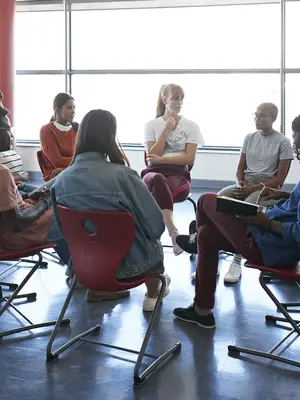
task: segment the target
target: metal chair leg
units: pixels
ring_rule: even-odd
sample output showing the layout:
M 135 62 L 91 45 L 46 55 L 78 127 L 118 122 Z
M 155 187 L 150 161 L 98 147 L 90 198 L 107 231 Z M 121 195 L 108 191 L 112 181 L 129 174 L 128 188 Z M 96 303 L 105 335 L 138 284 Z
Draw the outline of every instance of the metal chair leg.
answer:
M 36 324 L 35 324 L 30 320 L 19 310 L 12 304 L 13 300 L 23 298 L 27 298 L 27 300 L 35 300 L 36 296 L 36 293 L 22 294 L 19 295 L 19 293 L 31 277 L 36 271 L 42 263 L 42 257 L 41 253 L 37 253 L 38 259 L 35 264 L 31 269 L 22 282 L 16 289 L 11 296 L 7 297 L 1 297 L 1 301 L 5 301 L 4 306 L 0 310 L 0 317 L 9 306 L 10 306 L 29 323 L 29 325 L 8 331 L 2 332 L 0 334 L 0 338 L 11 335 L 17 333 L 35 329 L 48 326 L 55 325 L 57 321 L 52 321 Z M 71 322 L 67 319 L 60 322 L 63 324 L 68 324 Z M 28 262 L 25 259 L 24 262 Z
M 62 260 L 60 258 L 55 252 L 52 252 L 44 250 L 43 249 L 42 253 L 47 255 L 47 256 L 51 257 L 57 261 L 61 264 L 63 264 Z
M 73 276 L 72 281 L 69 292 L 61 310 L 59 317 L 56 322 L 55 326 L 50 337 L 46 350 L 46 361 L 48 362 L 57 359 L 59 355 L 76 342 L 80 340 L 80 338 L 85 336 L 95 331 L 95 328 L 89 329 L 86 333 L 79 335 L 75 337 L 59 348 L 56 351 L 52 352 L 52 347 L 57 335 L 60 326 L 63 320 L 63 318 L 68 307 L 76 287 L 77 280 L 75 276 Z M 99 328 L 100 330 L 100 326 L 98 324 Z
M 273 354 L 291 335 L 295 333 L 300 337 L 300 321 L 293 319 L 289 314 L 286 309 L 286 305 L 300 305 L 297 303 L 289 303 L 281 304 L 279 301 L 266 284 L 267 280 L 266 281 L 264 273 L 262 270 L 259 277 L 259 282 L 264 290 L 280 311 L 284 316 L 285 318 L 270 315 L 266 315 L 266 321 L 275 321 L 286 322 L 291 325 L 291 331 L 271 349 L 267 352 L 260 351 L 241 347 L 235 346 L 228 346 L 228 352 L 229 356 L 236 358 L 240 357 L 240 353 L 243 353 L 265 358 L 291 365 L 298 367 L 300 367 L 300 362 L 286 358 Z
M 137 386 L 141 384 L 148 376 L 158 368 L 160 364 L 167 359 L 170 355 L 175 354 L 179 354 L 181 350 L 181 343 L 177 343 L 170 349 L 166 352 L 161 355 L 146 368 L 141 374 L 139 373 L 142 361 L 145 355 L 145 351 L 149 341 L 153 328 L 155 322 L 158 316 L 158 314 L 163 298 L 164 293 L 166 286 L 166 281 L 164 275 L 158 276 L 162 283 L 161 287 L 155 307 L 151 315 L 147 330 L 143 341 L 135 367 L 134 372 L 134 385 Z
M 73 338 L 58 349 L 52 353 L 52 346 L 56 338 L 60 321 L 62 320 L 69 304 L 75 289 L 77 280 L 74 276 L 69 292 L 62 309 L 56 325 L 51 335 L 47 348 L 47 362 L 50 362 L 58 358 L 59 355 L 75 343 L 80 341 L 99 345 L 113 349 L 124 351 L 138 355 L 134 371 L 134 385 L 138 386 L 166 360 L 171 354 L 179 354 L 181 350 L 181 343 L 177 343 L 170 349 L 159 357 L 145 352 L 148 343 L 153 329 L 153 326 L 157 318 L 159 309 L 162 302 L 163 296 L 166 286 L 166 281 L 164 275 L 158 276 L 162 283 L 161 289 L 153 312 L 151 316 L 145 336 L 140 351 L 133 350 L 118 346 L 112 345 L 94 340 L 88 339 L 85 337 L 100 330 L 100 325 L 97 325 L 82 333 Z M 155 359 L 140 375 L 139 373 L 142 361 L 144 357 Z
M 300 328 L 287 311 L 286 309 L 275 296 L 270 289 L 269 289 L 264 280 L 264 274 L 265 273 L 261 272 L 259 277 L 259 281 L 262 287 L 277 307 L 291 325 L 300 336 Z
M 193 206 L 195 215 L 196 215 L 197 211 L 197 206 L 195 201 L 190 197 L 188 197 L 187 200 L 191 202 Z

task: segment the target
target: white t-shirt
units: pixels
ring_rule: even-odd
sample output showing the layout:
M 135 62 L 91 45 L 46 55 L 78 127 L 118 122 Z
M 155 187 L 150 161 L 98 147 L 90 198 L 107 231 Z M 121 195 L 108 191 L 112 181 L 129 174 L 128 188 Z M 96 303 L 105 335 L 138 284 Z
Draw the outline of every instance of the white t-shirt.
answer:
M 175 130 L 170 132 L 167 137 L 166 144 L 164 150 L 163 155 L 167 156 L 171 156 L 180 155 L 185 153 L 187 144 L 190 143 L 199 145 L 200 147 L 204 145 L 204 141 L 202 135 L 198 126 L 195 122 L 187 119 L 182 116 Z M 162 116 L 147 123 L 145 127 L 144 136 L 144 144 L 151 141 L 156 143 L 165 128 L 165 121 Z

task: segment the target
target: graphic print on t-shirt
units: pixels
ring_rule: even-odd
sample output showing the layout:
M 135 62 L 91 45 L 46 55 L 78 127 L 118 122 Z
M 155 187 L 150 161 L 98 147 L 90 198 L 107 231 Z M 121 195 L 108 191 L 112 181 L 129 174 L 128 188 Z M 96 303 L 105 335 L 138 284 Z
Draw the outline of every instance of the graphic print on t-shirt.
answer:
M 176 153 L 180 153 L 184 151 L 186 146 L 187 135 L 183 130 L 179 133 L 174 131 L 174 133 L 169 134 L 168 138 L 167 139 L 164 151 L 164 154 Z

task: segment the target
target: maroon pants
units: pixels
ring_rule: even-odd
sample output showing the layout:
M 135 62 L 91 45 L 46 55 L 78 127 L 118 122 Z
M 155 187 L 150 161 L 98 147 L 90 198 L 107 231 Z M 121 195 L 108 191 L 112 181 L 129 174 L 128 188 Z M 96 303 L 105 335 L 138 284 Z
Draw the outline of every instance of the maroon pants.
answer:
M 241 254 L 245 258 L 255 263 L 262 264 L 260 252 L 245 222 L 239 219 L 234 216 L 216 211 L 216 194 L 205 194 L 199 198 L 197 208 L 197 222 L 198 260 L 196 274 L 196 292 L 194 301 L 197 306 L 204 309 L 212 309 L 214 306 L 214 300 L 216 285 L 219 256 L 219 250 L 224 250 L 229 252 Z
M 179 176 L 169 176 L 165 177 L 162 173 L 153 172 L 149 172 L 144 175 L 143 180 L 146 185 L 154 197 L 161 209 L 173 210 L 173 203 L 184 201 L 190 193 L 190 182 L 183 177 Z

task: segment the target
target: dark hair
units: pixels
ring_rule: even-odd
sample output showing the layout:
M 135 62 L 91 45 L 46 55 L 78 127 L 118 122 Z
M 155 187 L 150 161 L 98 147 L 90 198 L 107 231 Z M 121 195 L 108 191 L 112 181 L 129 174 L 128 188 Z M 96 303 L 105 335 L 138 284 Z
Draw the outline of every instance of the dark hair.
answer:
M 125 165 L 129 166 L 129 162 L 116 136 L 116 128 L 117 128 L 115 116 L 108 111 L 99 109 L 97 110 L 93 110 L 86 114 L 81 123 L 79 129 L 76 142 L 74 159 L 79 154 L 89 152 L 99 152 L 105 157 L 109 158 L 110 162 L 117 164 Z
M 11 149 L 11 136 L 8 130 L 0 130 L 0 152 L 2 152 L 7 151 Z
M 300 115 L 299 115 L 293 120 L 292 124 L 292 128 L 293 132 L 298 133 L 300 133 Z
M 51 118 L 50 122 L 52 122 L 56 120 L 56 114 L 55 116 L 56 108 L 61 108 L 70 100 L 74 100 L 74 98 L 70 95 L 66 93 L 60 93 L 54 98 L 53 105 L 53 109 L 54 113 L 52 117 Z

